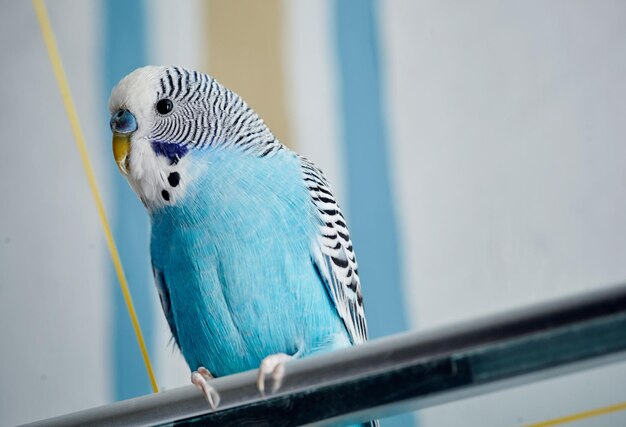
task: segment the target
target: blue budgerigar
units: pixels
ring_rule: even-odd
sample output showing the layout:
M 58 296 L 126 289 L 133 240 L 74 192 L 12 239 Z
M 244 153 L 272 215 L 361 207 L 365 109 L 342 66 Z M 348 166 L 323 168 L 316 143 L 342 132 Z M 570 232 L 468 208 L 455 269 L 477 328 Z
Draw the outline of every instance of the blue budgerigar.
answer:
M 177 67 L 148 66 L 134 71 L 119 82 L 113 91 L 109 102 L 114 156 L 120 170 L 145 206 L 151 219 L 151 253 L 154 275 L 164 312 L 175 341 L 193 372 L 191 380 L 212 398 L 204 381 L 212 376 L 222 376 L 260 367 L 258 386 L 263 393 L 265 376 L 272 375 L 279 386 L 283 363 L 289 360 L 362 343 L 368 339 L 356 259 L 345 220 L 321 171 L 309 161 L 283 146 L 254 111 L 236 94 L 205 74 Z

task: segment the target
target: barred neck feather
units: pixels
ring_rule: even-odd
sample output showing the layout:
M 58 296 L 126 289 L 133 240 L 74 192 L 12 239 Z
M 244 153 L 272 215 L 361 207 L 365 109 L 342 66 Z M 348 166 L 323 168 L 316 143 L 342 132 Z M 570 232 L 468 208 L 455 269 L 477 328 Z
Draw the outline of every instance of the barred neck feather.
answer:
M 172 99 L 179 110 L 163 118 L 162 123 L 151 131 L 150 139 L 178 144 L 188 148 L 199 149 L 220 145 L 225 146 L 236 145 L 246 151 L 263 156 L 283 148 L 260 117 L 243 100 L 240 96 L 225 87 L 208 75 L 177 67 L 163 68 L 157 92 L 157 99 Z

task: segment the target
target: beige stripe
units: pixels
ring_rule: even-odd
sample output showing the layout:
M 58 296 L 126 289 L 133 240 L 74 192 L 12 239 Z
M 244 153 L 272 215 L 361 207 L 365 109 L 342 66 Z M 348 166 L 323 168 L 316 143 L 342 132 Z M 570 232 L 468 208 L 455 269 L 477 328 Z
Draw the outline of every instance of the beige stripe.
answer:
M 282 1 L 278 0 L 255 1 L 251 0 L 211 0 L 206 3 L 206 19 L 208 30 L 208 72 L 226 86 L 238 93 L 263 119 L 281 142 L 288 144 L 290 137 L 286 103 L 283 57 L 283 10 Z

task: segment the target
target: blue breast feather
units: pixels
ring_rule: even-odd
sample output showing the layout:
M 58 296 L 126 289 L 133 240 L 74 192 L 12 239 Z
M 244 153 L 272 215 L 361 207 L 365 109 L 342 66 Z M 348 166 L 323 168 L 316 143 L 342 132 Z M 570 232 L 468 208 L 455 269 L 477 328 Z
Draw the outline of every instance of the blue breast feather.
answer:
M 189 184 L 185 198 L 175 206 L 168 206 L 153 212 L 151 251 L 157 284 L 166 298 L 166 314 L 177 343 L 191 369 L 204 365 L 215 377 L 257 368 L 264 357 L 280 352 L 302 356 L 349 345 L 347 332 L 318 274 L 311 257 L 311 247 L 318 232 L 319 221 L 302 179 L 298 157 L 286 150 L 261 158 L 240 152 L 237 148 L 188 152 L 191 157 L 188 167 L 202 169 L 202 174 Z

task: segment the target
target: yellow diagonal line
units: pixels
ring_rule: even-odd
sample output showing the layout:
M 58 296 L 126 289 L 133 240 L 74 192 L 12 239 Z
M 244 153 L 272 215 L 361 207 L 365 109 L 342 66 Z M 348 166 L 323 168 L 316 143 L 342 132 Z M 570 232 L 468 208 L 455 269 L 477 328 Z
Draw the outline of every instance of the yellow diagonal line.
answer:
M 624 410 L 626 410 L 626 402 L 620 403 L 590 410 L 542 422 L 525 426 L 528 427 L 547 427 L 565 424 L 607 414 Z
M 93 197 L 95 201 L 100 220 L 103 227 L 108 247 L 121 288 L 143 358 L 151 383 L 154 393 L 158 392 L 158 388 L 143 336 L 134 307 L 117 248 L 106 215 L 103 203 L 99 192 L 81 128 L 63 67 L 45 5 L 43 0 L 33 0 L 33 5 L 37 15 L 39 23 L 52 66 L 68 117 L 74 137 Z

